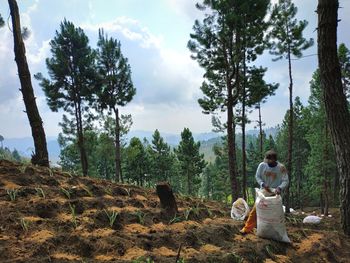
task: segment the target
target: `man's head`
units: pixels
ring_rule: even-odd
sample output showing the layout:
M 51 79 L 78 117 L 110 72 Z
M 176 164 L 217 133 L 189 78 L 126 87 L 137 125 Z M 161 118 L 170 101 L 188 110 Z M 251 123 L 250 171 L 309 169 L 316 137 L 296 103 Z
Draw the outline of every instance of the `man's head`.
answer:
M 277 154 L 274 150 L 270 150 L 265 153 L 265 162 L 271 167 L 273 167 L 277 165 Z

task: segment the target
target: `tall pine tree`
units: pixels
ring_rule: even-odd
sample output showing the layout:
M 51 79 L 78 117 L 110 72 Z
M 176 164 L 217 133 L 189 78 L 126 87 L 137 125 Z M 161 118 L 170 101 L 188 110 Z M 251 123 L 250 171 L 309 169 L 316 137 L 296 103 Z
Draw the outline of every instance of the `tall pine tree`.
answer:
M 193 29 L 194 33 L 190 34 L 191 39 L 188 43 L 188 47 L 193 54 L 192 58 L 198 61 L 199 65 L 205 69 L 204 79 L 201 89 L 204 94 L 204 98 L 197 100 L 203 109 L 203 113 L 209 114 L 218 111 L 227 111 L 227 121 L 225 127 L 227 131 L 228 147 L 228 157 L 231 191 L 233 200 L 236 200 L 239 196 L 238 172 L 235 139 L 235 131 L 236 123 L 234 113 L 234 108 L 238 102 L 240 85 L 240 79 L 239 64 L 241 61 L 241 53 L 240 38 L 237 33 L 241 24 L 239 14 L 239 1 L 222 1 L 216 0 L 212 1 L 206 0 L 196 6 L 201 10 L 209 10 L 202 22 L 196 20 Z
M 198 192 L 199 186 L 201 182 L 200 177 L 204 168 L 206 164 L 204 160 L 204 155 L 199 153 L 200 144 L 199 142 L 195 143 L 191 132 L 188 128 L 184 128 L 183 132 L 181 134 L 181 140 L 178 147 L 176 148 L 175 152 L 180 163 L 180 171 L 182 175 L 186 177 L 187 190 L 187 194 L 192 195 L 196 195 Z
M 120 125 L 119 107 L 124 106 L 131 101 L 136 92 L 131 79 L 131 69 L 128 63 L 128 59 L 124 57 L 121 51 L 121 43 L 115 39 L 106 37 L 100 28 L 99 32 L 97 64 L 102 86 L 97 93 L 98 95 L 98 104 L 100 109 L 107 109 L 109 114 L 114 114 L 115 122 L 115 130 L 114 135 L 116 152 L 115 150 L 115 179 L 123 182 L 121 174 Z
M 289 76 L 289 109 L 288 132 L 288 152 L 287 169 L 290 177 L 292 174 L 292 162 L 293 128 L 293 81 L 292 72 L 291 57 L 294 56 L 299 58 L 302 57 L 302 51 L 313 45 L 313 39 L 306 40 L 303 36 L 303 32 L 308 23 L 306 20 L 298 21 L 295 17 L 297 13 L 297 7 L 293 4 L 291 0 L 280 0 L 273 7 L 270 20 L 271 26 L 271 31 L 268 35 L 269 40 L 270 38 L 271 49 L 270 53 L 276 56 L 275 60 L 283 59 L 283 58 L 287 59 Z M 289 201 L 289 189 L 291 184 L 288 185 L 286 193 L 286 212 L 289 213 L 290 204 Z
M 83 175 L 88 176 L 88 162 L 84 139 L 84 128 L 86 115 L 89 111 L 88 104 L 93 94 L 96 83 L 95 53 L 88 45 L 89 40 L 81 28 L 76 28 L 72 22 L 65 20 L 60 25 L 60 31 L 56 31 L 56 35 L 50 42 L 52 57 L 46 59 L 46 65 L 49 73 L 50 79 L 45 79 L 40 72 L 36 76 L 44 90 L 50 110 L 57 112 L 60 108 L 72 115 L 72 119 L 76 128 L 76 134 Z

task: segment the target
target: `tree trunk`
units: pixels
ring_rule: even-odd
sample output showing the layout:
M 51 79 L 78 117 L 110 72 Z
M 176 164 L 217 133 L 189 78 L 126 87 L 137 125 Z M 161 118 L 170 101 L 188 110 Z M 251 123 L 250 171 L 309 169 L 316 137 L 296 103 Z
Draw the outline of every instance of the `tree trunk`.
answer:
M 339 204 L 338 200 L 339 196 L 339 174 L 337 170 L 334 175 L 333 182 L 333 199 L 334 201 L 333 206 L 338 206 Z
M 320 73 L 321 86 L 323 90 L 327 120 L 329 125 L 332 141 L 335 148 L 337 165 L 340 178 L 340 202 L 341 220 L 342 228 L 345 234 L 350 235 L 350 135 L 350 115 L 345 95 L 342 88 L 340 67 L 337 52 L 337 30 L 338 16 L 337 12 L 339 5 L 338 0 L 319 0 L 317 9 L 318 17 L 318 54 Z
M 85 147 L 84 136 L 84 132 L 81 108 L 81 103 L 79 100 L 76 104 L 76 112 L 78 140 L 78 145 L 80 153 L 82 169 L 83 176 L 87 176 L 88 174 L 88 161 Z
M 323 175 L 323 185 L 322 190 L 323 188 L 324 204 L 324 215 L 328 215 L 329 200 L 328 173 L 329 172 L 326 166 L 325 167 L 326 162 L 329 157 L 328 146 L 328 130 L 327 123 L 324 123 L 324 138 L 323 151 L 323 155 L 322 159 L 323 159 L 322 165 Z
M 14 46 L 15 60 L 18 68 L 18 72 L 20 80 L 22 93 L 27 115 L 31 128 L 33 140 L 34 140 L 35 152 L 32 156 L 31 161 L 32 163 L 37 165 L 49 167 L 49 160 L 45 132 L 43 126 L 42 120 L 39 113 L 36 103 L 33 89 L 31 81 L 31 77 L 26 58 L 25 52 L 25 46 L 22 38 L 20 21 L 19 12 L 16 0 L 8 0 L 12 21 L 14 41 Z
M 259 102 L 258 106 L 258 110 L 259 118 L 258 122 L 259 126 L 260 141 L 259 143 L 260 151 L 260 155 L 262 159 L 264 158 L 263 147 L 263 131 L 262 126 L 261 109 L 261 105 Z
M 238 197 L 238 188 L 237 175 L 236 171 L 237 169 L 236 165 L 235 146 L 235 139 L 234 122 L 233 107 L 232 88 L 230 88 L 231 85 L 229 84 L 228 92 L 227 123 L 228 146 L 228 150 L 229 170 L 231 186 L 232 201 L 235 201 Z
M 301 197 L 301 169 L 298 167 L 300 167 L 300 163 L 299 162 L 296 164 L 298 168 L 297 170 L 296 168 L 297 172 L 297 200 L 298 200 L 297 202 L 298 208 L 301 208 L 303 202 Z M 300 161 L 302 161 L 301 159 Z
M 247 182 L 246 175 L 246 155 L 245 126 L 245 121 L 246 115 L 245 117 L 246 97 L 246 53 L 244 49 L 243 66 L 243 79 L 244 77 L 242 92 L 242 191 L 244 200 L 247 200 L 246 189 L 246 180 Z
M 321 190 L 320 197 L 320 210 L 321 214 L 324 214 L 324 200 L 323 193 Z
M 292 178 L 292 157 L 293 135 L 293 119 L 294 115 L 293 110 L 293 81 L 292 77 L 291 58 L 290 49 L 288 46 L 288 58 L 289 80 L 290 80 L 289 87 L 289 107 L 290 105 L 289 114 L 288 136 L 288 148 L 287 167 L 289 179 L 289 184 L 287 188 L 286 189 L 285 202 L 286 200 L 286 213 L 290 213 L 290 193 Z
M 192 195 L 192 187 L 190 174 L 187 170 L 187 182 L 188 190 L 187 188 L 188 192 L 188 195 Z
M 119 112 L 118 108 L 116 108 L 114 109 L 115 117 L 115 124 L 116 122 L 115 129 L 115 170 L 115 177 L 118 182 L 122 181 L 121 180 L 120 172 L 121 170 L 121 163 L 120 144 L 120 133 L 119 116 Z

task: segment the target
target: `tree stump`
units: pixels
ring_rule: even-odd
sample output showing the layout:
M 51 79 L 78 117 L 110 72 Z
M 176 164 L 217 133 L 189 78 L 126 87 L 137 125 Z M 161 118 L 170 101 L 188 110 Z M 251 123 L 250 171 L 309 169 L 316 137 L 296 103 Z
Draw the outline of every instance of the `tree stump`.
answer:
M 157 194 L 160 200 L 161 206 L 161 207 L 168 216 L 173 217 L 175 216 L 178 211 L 178 210 L 174 194 L 173 193 L 170 184 L 166 182 L 162 182 L 157 184 L 156 189 Z

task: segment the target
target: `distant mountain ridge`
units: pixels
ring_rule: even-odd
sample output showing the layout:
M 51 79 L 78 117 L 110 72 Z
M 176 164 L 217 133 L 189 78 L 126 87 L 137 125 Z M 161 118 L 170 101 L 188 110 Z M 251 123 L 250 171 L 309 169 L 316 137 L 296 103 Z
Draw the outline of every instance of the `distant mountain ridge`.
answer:
M 8 148 L 12 151 L 16 148 L 22 156 L 30 157 L 32 152 L 34 151 L 34 146 L 32 137 L 16 138 L 8 138 L 4 137 L 3 146 Z M 202 149 L 205 154 L 211 156 L 209 159 L 212 159 L 211 153 L 213 147 L 215 143 L 221 143 L 222 134 L 211 132 L 205 132 L 203 133 L 193 133 L 194 140 L 201 142 Z M 47 139 L 48 150 L 50 159 L 52 162 L 56 162 L 59 160 L 60 148 L 56 137 L 50 135 Z M 136 137 L 142 140 L 145 138 L 150 142 L 152 141 L 152 136 L 154 131 L 135 130 L 128 133 L 126 137 L 128 142 L 132 137 Z M 173 147 L 176 147 L 179 143 L 181 139 L 181 134 L 164 133 L 160 131 L 161 135 L 168 144 Z M 277 133 L 277 128 L 268 128 L 264 130 L 264 131 L 268 137 L 271 134 L 274 138 Z M 246 133 L 247 135 L 258 136 L 259 132 L 258 130 L 248 130 Z M 207 148 L 204 151 L 203 148 Z

